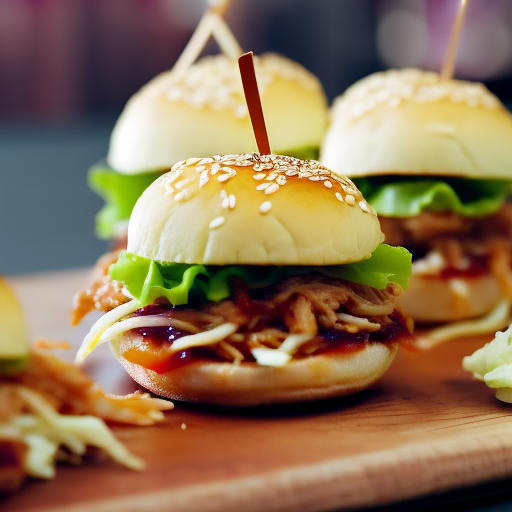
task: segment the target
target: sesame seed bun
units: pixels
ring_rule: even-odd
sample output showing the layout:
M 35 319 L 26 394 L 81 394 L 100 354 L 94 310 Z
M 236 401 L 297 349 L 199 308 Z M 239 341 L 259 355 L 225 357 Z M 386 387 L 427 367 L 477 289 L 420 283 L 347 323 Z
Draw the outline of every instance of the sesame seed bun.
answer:
M 414 69 L 403 69 L 372 74 L 356 83 L 334 102 L 331 112 L 331 124 L 324 139 L 320 161 L 335 172 L 352 177 L 391 174 L 454 176 L 473 178 L 509 179 L 512 166 L 512 116 L 499 101 L 483 84 L 457 80 L 441 81 L 438 74 Z
M 117 171 L 128 174 L 169 168 L 177 162 L 193 155 L 206 157 L 215 153 L 242 153 L 255 151 L 254 139 L 244 97 L 238 64 L 222 54 L 203 58 L 190 68 L 182 79 L 175 81 L 170 71 L 162 73 L 148 83 L 129 100 L 112 133 L 107 160 L 110 166 Z M 327 125 L 328 105 L 324 91 L 318 79 L 299 64 L 283 57 L 273 54 L 263 54 L 255 63 L 269 136 L 275 152 L 288 152 L 319 147 Z
M 172 170 L 155 181 L 140 197 L 133 211 L 128 228 L 128 252 L 154 260 L 172 262 L 222 265 L 233 264 L 274 265 L 336 265 L 365 260 L 384 239 L 376 215 L 350 180 L 335 175 L 315 161 L 305 161 L 277 155 L 245 154 L 200 159 L 193 158 L 175 165 Z
M 403 312 L 411 316 L 416 322 L 434 323 L 439 322 L 450 322 L 472 318 L 484 315 L 492 311 L 503 297 L 496 279 L 490 273 L 479 276 L 459 277 L 452 279 L 444 279 L 432 276 L 424 276 L 413 274 L 410 279 L 408 289 L 403 292 L 400 298 L 400 302 Z
M 378 380 L 387 370 L 394 358 L 398 348 L 398 343 L 387 344 L 379 343 L 367 344 L 364 349 L 356 352 L 321 355 L 291 361 L 286 366 L 279 368 L 260 366 L 255 363 L 242 363 L 236 366 L 231 363 L 197 362 L 160 374 L 123 359 L 122 353 L 145 342 L 141 335 L 128 333 L 115 339 L 110 342 L 113 353 L 133 379 L 147 389 L 159 395 L 178 400 L 227 406 L 255 406 L 261 404 L 268 404 L 311 401 L 347 395 L 366 389 Z

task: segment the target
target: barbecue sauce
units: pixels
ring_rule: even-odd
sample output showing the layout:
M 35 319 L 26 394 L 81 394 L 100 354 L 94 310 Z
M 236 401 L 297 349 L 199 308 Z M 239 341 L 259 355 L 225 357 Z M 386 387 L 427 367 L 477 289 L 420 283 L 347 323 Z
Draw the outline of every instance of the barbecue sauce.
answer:
M 161 374 L 198 362 L 228 362 L 210 347 L 194 347 L 172 353 L 168 351 L 174 341 L 190 334 L 171 327 L 152 327 L 133 330 L 147 340 L 147 345 L 132 347 L 123 353 L 122 357 L 129 362 L 137 364 Z M 383 343 L 394 343 L 398 342 L 406 346 L 410 346 L 412 337 L 407 328 L 405 321 L 400 314 L 390 316 L 392 323 L 383 327 L 378 331 L 371 331 L 362 330 L 356 333 L 351 333 L 335 329 L 321 329 L 314 341 L 321 344 L 310 356 L 332 353 L 349 353 L 363 350 L 367 344 L 376 342 Z M 160 306 L 156 305 L 139 310 L 136 314 L 141 316 L 169 312 L 170 306 Z M 255 362 L 249 350 L 243 350 L 246 362 Z

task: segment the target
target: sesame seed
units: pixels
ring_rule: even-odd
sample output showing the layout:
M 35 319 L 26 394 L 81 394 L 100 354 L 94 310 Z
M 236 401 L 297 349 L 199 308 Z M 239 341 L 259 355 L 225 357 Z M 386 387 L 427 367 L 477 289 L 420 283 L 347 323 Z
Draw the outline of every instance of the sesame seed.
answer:
M 345 198 L 346 203 L 350 205 L 354 205 L 355 203 L 355 197 L 353 195 L 347 194 Z
M 222 200 L 223 199 L 224 199 L 228 197 L 228 196 L 225 190 L 222 190 L 220 194 Z
M 209 227 L 210 229 L 214 229 L 218 228 L 223 225 L 225 221 L 224 217 L 221 216 L 216 218 L 210 222 Z
M 200 165 L 196 167 L 196 172 L 200 173 L 201 172 L 202 172 L 207 168 L 203 165 Z
M 367 202 L 363 200 L 364 201 L 359 201 L 359 203 L 358 203 L 361 210 L 367 213 L 371 213 L 370 212 L 369 206 Z
M 226 197 L 222 200 L 222 204 L 221 205 L 223 209 L 228 209 L 229 207 L 229 199 L 230 198 Z
M 278 175 L 279 174 L 275 172 L 271 172 L 267 177 L 266 179 L 269 181 L 271 181 L 275 180 Z
M 187 184 L 191 181 L 191 178 L 187 178 L 187 179 L 182 180 L 178 182 L 174 185 L 177 190 L 181 189 Z
M 230 209 L 234 209 L 236 205 L 236 199 L 234 195 L 230 195 L 229 198 L 229 207 Z
M 243 118 L 247 116 L 248 112 L 247 108 L 245 105 L 241 105 L 235 109 L 235 116 L 238 118 Z
M 276 180 L 277 184 L 282 186 L 286 184 L 286 177 L 282 175 L 279 175 Z
M 333 184 L 332 186 L 332 182 L 331 182 L 327 180 L 323 182 L 324 186 L 328 188 L 332 188 Z
M 260 205 L 259 210 L 260 213 L 264 214 L 270 211 L 272 205 L 270 201 L 265 201 Z
M 200 188 L 204 186 L 209 180 L 208 170 L 206 170 L 201 173 L 201 174 L 199 186 Z
M 278 184 L 276 183 L 271 183 L 265 190 L 265 194 L 271 194 L 275 192 L 280 188 Z
M 254 175 L 253 174 L 253 178 L 256 180 L 261 180 L 265 178 L 266 176 L 266 174 L 264 173 L 258 173 Z
M 225 166 L 221 167 L 221 170 L 230 174 L 236 175 L 236 171 L 230 167 L 228 166 Z
M 269 184 L 271 183 L 263 183 L 259 185 L 255 188 L 258 190 L 264 190 L 271 185 Z
M 200 158 L 189 158 L 186 162 L 186 166 L 191 165 L 200 161 L 202 159 Z
M 179 202 L 180 201 L 188 199 L 190 197 L 190 193 L 188 189 L 183 189 L 174 196 L 174 199 Z
M 180 167 L 186 165 L 186 161 L 182 160 L 184 161 L 181 161 L 172 166 L 171 171 L 174 171 Z
M 184 430 L 186 430 L 187 426 L 185 423 L 182 423 L 181 425 L 181 429 Z
M 203 158 L 200 162 L 201 165 L 213 163 L 213 159 L 211 158 Z
M 221 156 L 219 155 L 214 155 L 213 158 L 216 162 L 217 161 L 221 160 Z
M 345 201 L 344 200 L 344 199 L 341 193 L 337 191 L 335 195 L 337 199 L 341 202 Z
M 232 177 L 231 176 L 230 174 L 221 174 L 223 175 L 219 175 L 217 179 L 218 179 L 219 182 L 225 182 Z
M 220 164 L 218 163 L 214 163 L 211 167 L 211 175 L 215 175 L 220 169 Z

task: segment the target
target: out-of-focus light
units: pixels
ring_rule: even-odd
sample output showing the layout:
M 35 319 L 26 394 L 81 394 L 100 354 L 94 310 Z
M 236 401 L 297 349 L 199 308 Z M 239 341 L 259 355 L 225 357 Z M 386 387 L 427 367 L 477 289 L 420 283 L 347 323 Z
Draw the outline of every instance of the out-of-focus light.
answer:
M 209 6 L 208 0 L 163 0 L 163 4 L 164 10 L 170 21 L 184 30 L 192 30 L 196 27 L 199 20 L 204 12 Z
M 512 59 L 512 34 L 507 26 L 501 22 L 489 17 L 466 27 L 461 36 L 461 42 L 457 65 L 459 72 L 465 76 L 487 79 L 497 76 L 503 71 L 510 67 Z
M 424 19 L 420 14 L 404 9 L 392 9 L 387 12 L 380 18 L 377 29 L 377 49 L 379 54 L 382 59 L 388 66 L 397 68 L 410 67 L 420 67 L 425 58 L 428 48 L 429 39 L 427 26 Z

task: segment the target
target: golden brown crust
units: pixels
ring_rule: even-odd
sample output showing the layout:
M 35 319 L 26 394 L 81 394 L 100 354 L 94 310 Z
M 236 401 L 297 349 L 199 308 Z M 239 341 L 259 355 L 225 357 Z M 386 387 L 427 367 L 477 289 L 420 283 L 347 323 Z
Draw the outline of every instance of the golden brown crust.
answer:
M 305 161 L 278 155 L 261 155 L 247 154 L 219 156 L 203 159 L 193 158 L 175 165 L 171 171 L 154 182 L 143 194 L 134 208 L 128 230 L 128 251 L 153 260 L 221 265 L 234 264 L 263 265 L 335 265 L 355 262 L 367 258 L 384 239 L 375 213 L 352 182 L 346 178 L 336 176 L 315 161 Z

